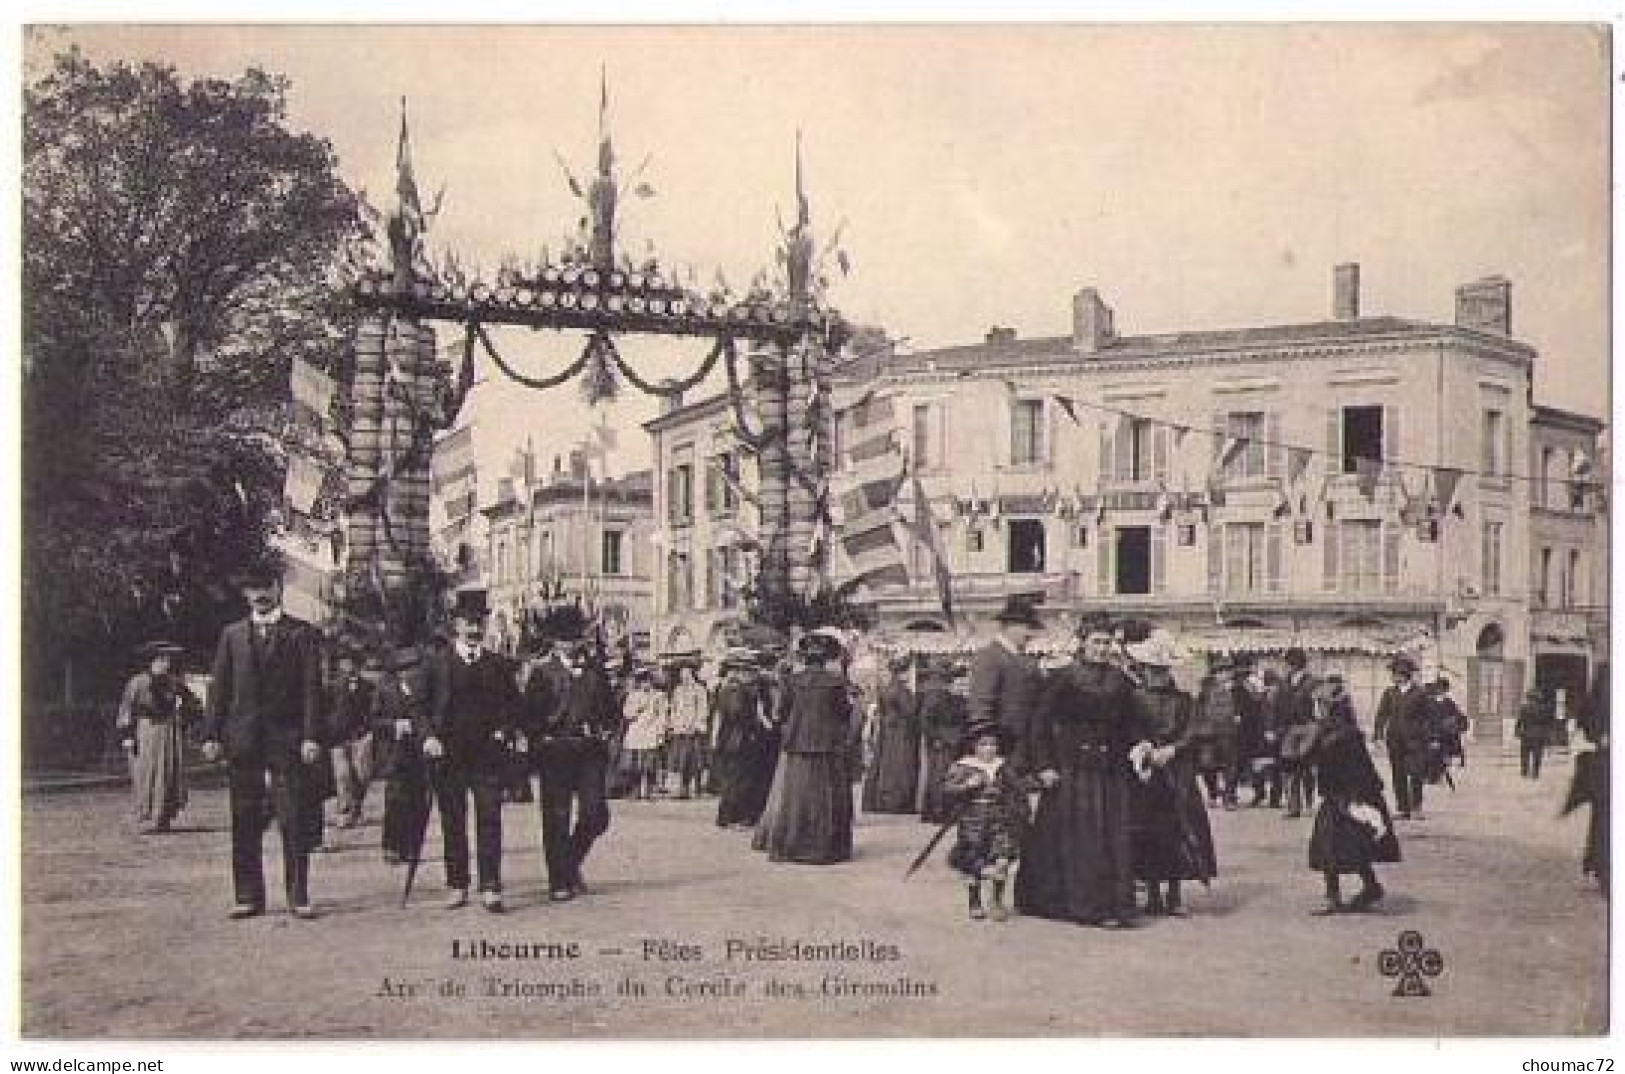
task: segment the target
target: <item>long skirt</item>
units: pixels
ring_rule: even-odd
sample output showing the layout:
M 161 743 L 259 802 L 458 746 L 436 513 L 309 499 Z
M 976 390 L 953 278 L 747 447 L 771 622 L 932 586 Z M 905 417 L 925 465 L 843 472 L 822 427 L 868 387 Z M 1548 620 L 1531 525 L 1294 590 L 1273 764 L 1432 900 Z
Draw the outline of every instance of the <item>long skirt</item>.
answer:
M 679 734 L 671 737 L 666 744 L 665 762 L 668 770 L 681 779 L 693 779 L 701 770 L 703 763 L 704 736 L 697 734 Z
M 136 753 L 131 763 L 132 785 L 135 811 L 140 824 L 167 825 L 185 806 L 187 799 L 183 762 L 183 737 L 179 724 L 174 722 L 156 722 L 144 719 L 139 721 L 136 736 Z
M 719 798 L 716 824 L 723 827 L 737 824 L 754 825 L 763 817 L 774 775 L 774 761 L 777 754 L 777 740 L 775 736 L 759 742 L 749 742 L 735 749 L 719 751 L 715 757 L 719 786 Z
M 1018 870 L 1014 892 L 1016 906 L 1023 914 L 1093 924 L 1108 918 L 1124 919 L 1134 911 L 1134 879 L 1131 852 L 1128 773 L 1081 768 L 1061 773 L 1061 782 L 1041 794 Z
M 1400 850 L 1387 805 L 1379 795 L 1372 802 L 1340 797 L 1323 799 L 1316 813 L 1308 853 L 1309 867 L 1319 872 L 1354 873 L 1371 864 L 1400 861 Z
M 767 853 L 770 860 L 826 865 L 851 859 L 853 846 L 853 804 L 848 759 L 844 754 L 810 754 L 788 753 L 781 755 L 768 805 L 753 839 L 753 848 Z
M 1215 850 L 1209 821 L 1194 771 L 1190 766 L 1177 763 L 1154 773 L 1148 781 L 1134 780 L 1131 786 L 1133 850 L 1136 877 L 1147 882 L 1174 880 L 1209 880 L 1217 875 Z
M 863 787 L 862 808 L 867 813 L 905 814 L 914 812 L 920 773 L 920 735 L 904 721 L 894 720 L 881 723 L 875 741 L 875 755 Z

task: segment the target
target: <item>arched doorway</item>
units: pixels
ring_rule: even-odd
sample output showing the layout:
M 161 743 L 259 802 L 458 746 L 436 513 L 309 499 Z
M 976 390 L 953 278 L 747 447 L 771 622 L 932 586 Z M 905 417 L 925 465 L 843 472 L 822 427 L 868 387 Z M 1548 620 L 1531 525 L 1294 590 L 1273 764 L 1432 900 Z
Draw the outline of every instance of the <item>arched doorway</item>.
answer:
M 1509 742 L 1513 735 L 1516 711 L 1521 692 L 1522 662 L 1505 660 L 1506 634 L 1501 624 L 1491 621 L 1480 630 L 1475 643 L 1473 659 L 1469 661 L 1470 717 L 1474 722 L 1474 737 L 1497 737 Z

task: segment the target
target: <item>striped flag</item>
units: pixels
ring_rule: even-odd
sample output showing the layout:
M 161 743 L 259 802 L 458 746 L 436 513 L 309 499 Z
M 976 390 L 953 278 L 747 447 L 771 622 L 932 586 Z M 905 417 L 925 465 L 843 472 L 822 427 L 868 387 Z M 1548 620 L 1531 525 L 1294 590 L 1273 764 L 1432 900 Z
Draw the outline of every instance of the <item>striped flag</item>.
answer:
M 327 474 L 325 468 L 314 460 L 301 453 L 295 452 L 289 454 L 285 485 L 285 495 L 292 510 L 299 515 L 310 515 L 326 483 Z
M 831 483 L 831 491 L 841 516 L 840 541 L 855 578 L 870 586 L 907 585 L 908 577 L 902 549 L 894 532 L 898 494 L 907 472 L 907 460 L 899 447 L 893 399 L 867 394 L 846 412 L 845 465 Z
M 328 430 L 332 408 L 337 392 L 332 376 L 301 359 L 295 359 L 290 368 L 290 392 L 292 404 L 292 419 L 295 425 L 321 435 Z
M 932 562 L 932 570 L 938 593 L 939 603 L 949 627 L 954 625 L 952 594 L 952 575 L 929 500 L 917 474 L 913 478 L 913 503 L 912 530 L 915 538 L 929 550 Z

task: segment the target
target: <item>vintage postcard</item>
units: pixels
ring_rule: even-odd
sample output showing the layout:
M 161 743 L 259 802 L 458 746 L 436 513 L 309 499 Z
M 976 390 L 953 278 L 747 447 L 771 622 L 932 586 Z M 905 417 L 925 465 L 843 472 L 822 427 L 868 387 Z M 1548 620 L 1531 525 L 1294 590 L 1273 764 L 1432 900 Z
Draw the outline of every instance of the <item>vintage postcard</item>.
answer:
M 1609 1035 L 1610 272 L 1612 27 L 1602 23 L 645 26 L 38 23 L 24 27 L 21 61 L 21 646 L 18 1029 L 22 1042 L 910 1038 L 1597 1038 Z

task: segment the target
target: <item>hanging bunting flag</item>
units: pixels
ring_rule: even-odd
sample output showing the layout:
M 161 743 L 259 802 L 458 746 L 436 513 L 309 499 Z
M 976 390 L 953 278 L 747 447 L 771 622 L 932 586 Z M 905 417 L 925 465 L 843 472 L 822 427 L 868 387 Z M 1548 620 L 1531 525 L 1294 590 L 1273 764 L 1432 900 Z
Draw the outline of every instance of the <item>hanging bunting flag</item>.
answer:
M 1307 449 L 1291 446 L 1288 450 L 1288 471 L 1287 482 L 1289 486 L 1296 487 L 1306 471 L 1311 460 L 1311 452 Z
M 1173 432 L 1173 444 L 1176 451 L 1180 450 L 1186 436 L 1190 430 L 1187 426 L 1177 423 L 1172 426 Z
M 1455 496 L 1463 471 L 1449 467 L 1434 468 L 1433 473 L 1437 498 L 1441 513 L 1449 512 L 1454 513 L 1459 517 L 1464 517 L 1460 509 L 1460 505 L 1455 502 Z
M 1363 457 L 1355 458 L 1356 470 L 1356 482 L 1360 495 L 1369 501 L 1374 498 L 1375 490 L 1383 471 L 1382 460 Z
M 952 593 L 952 575 L 929 500 L 917 474 L 913 478 L 913 493 L 914 505 L 911 529 L 916 539 L 926 546 L 931 556 L 933 573 L 940 605 L 946 621 L 951 628 L 954 624 Z
M 1277 476 L 1274 487 L 1277 498 L 1277 502 L 1273 510 L 1273 517 L 1279 519 L 1284 518 L 1292 513 L 1292 503 L 1287 491 L 1286 482 Z
M 1172 518 L 1174 504 L 1174 500 L 1165 483 L 1159 481 L 1157 493 L 1154 502 L 1154 508 L 1160 521 L 1166 523 Z
M 1249 443 L 1249 439 L 1245 437 L 1239 437 L 1226 435 L 1219 457 L 1217 465 L 1220 470 L 1229 467 L 1234 460 Z
M 1076 409 L 1075 401 L 1069 396 L 1057 393 L 1053 397 L 1060 408 L 1075 425 L 1081 425 L 1082 423 Z
M 1221 474 L 1217 468 L 1208 475 L 1207 494 L 1209 504 L 1214 507 L 1219 507 L 1225 505 L 1225 496 Z

